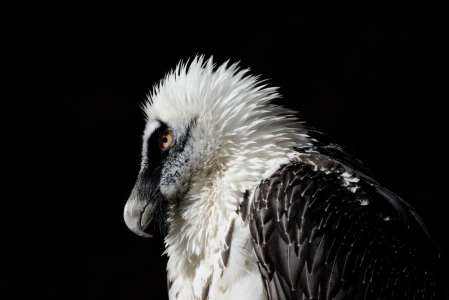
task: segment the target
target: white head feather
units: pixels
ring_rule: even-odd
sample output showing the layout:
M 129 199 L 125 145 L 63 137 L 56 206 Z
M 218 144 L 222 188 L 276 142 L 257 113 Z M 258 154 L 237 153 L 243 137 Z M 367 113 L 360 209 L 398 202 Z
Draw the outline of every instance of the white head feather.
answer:
M 178 202 L 173 201 L 173 214 L 170 220 L 170 231 L 166 238 L 166 252 L 170 258 L 168 265 L 170 277 L 184 276 L 193 278 L 201 266 L 214 263 L 213 252 L 220 248 L 227 230 L 231 221 L 237 217 L 236 211 L 239 207 L 246 189 L 252 191 L 262 178 L 264 173 L 292 153 L 294 147 L 308 142 L 304 129 L 292 111 L 269 103 L 280 96 L 276 92 L 277 88 L 269 88 L 261 84 L 257 77 L 245 76 L 248 70 L 239 71 L 236 63 L 228 67 L 226 62 L 215 70 L 212 59 L 205 61 L 203 56 L 194 58 L 189 67 L 181 63 L 155 87 L 144 107 L 148 122 L 144 135 L 143 160 L 145 160 L 146 141 L 155 129 L 155 122 L 159 120 L 184 133 L 192 122 L 190 136 L 181 158 L 173 158 L 180 160 L 188 157 L 188 163 L 172 164 L 171 168 L 178 168 L 178 180 L 164 186 L 161 180 L 161 191 L 170 200 L 176 195 Z M 174 169 L 166 171 L 173 174 Z

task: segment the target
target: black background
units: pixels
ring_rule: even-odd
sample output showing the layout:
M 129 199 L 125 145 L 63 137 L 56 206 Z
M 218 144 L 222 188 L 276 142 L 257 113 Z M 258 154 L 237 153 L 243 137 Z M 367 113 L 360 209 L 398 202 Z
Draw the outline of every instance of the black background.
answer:
M 306 2 L 293 7 L 274 2 L 264 5 L 234 5 L 217 1 L 208 5 L 174 4 L 153 6 L 140 16 L 126 17 L 106 11 L 89 16 L 60 13 L 58 17 L 43 17 L 32 11 L 15 19 L 3 28 L 6 53 L 1 61 L 2 81 L 7 92 L 3 100 L 2 121 L 7 141 L 3 147 L 2 192 L 5 236 L 14 238 L 2 247 L 9 251 L 2 274 L 3 281 L 12 279 L 12 287 L 18 298 L 32 295 L 53 299 L 166 299 L 166 278 L 163 240 L 156 229 L 152 240 L 137 237 L 129 231 L 123 221 L 122 212 L 140 167 L 141 136 L 145 125 L 139 105 L 144 101 L 149 90 L 182 59 L 192 58 L 197 54 L 213 55 L 218 65 L 229 59 L 268 81 L 271 86 L 279 86 L 282 97 L 277 103 L 299 111 L 301 119 L 354 149 L 385 186 L 413 205 L 444 243 L 448 245 L 447 149 L 446 145 L 447 133 L 449 61 L 448 17 L 442 6 L 408 2 L 402 5 L 378 4 Z

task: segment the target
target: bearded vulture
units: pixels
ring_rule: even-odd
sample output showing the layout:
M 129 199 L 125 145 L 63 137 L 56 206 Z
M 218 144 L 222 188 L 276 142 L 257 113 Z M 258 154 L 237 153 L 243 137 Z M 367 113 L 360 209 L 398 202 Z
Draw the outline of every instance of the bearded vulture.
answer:
M 212 61 L 197 56 L 189 65 L 182 62 L 155 87 L 143 107 L 147 122 L 144 130 L 141 169 L 124 211 L 125 224 L 139 236 L 152 237 L 143 231 L 154 218 L 165 236 L 168 295 L 172 299 L 449 299 L 446 255 L 414 208 L 375 180 L 374 175 L 350 150 L 324 134 L 306 126 L 297 119 L 295 112 L 271 103 L 278 95 L 275 88 L 268 87 L 235 64 L 228 66 L 227 62 L 217 68 Z

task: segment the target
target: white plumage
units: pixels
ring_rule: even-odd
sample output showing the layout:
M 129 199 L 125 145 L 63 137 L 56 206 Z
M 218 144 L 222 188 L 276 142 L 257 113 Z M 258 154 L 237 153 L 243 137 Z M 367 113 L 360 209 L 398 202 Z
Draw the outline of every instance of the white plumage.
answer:
M 167 188 L 167 198 L 185 188 L 185 183 L 190 182 L 185 195 L 173 209 L 169 233 L 166 238 L 166 250 L 169 260 L 167 268 L 170 280 L 175 281 L 170 293 L 179 293 L 179 299 L 193 299 L 201 295 L 203 287 L 212 273 L 219 275 L 221 271 L 219 267 L 224 239 L 232 220 L 236 219 L 230 263 L 222 276 L 214 276 L 210 290 L 210 299 L 228 299 L 231 294 L 240 299 L 243 290 L 249 297 L 244 299 L 262 299 L 263 283 L 259 274 L 250 241 L 249 223 L 238 220 L 237 211 L 245 191 L 254 189 L 268 169 L 288 159 L 293 147 L 308 141 L 293 111 L 268 103 L 278 97 L 276 89 L 263 86 L 255 77 L 245 76 L 247 70 L 239 71 L 235 63 L 228 68 L 226 63 L 215 71 L 212 59 L 203 64 L 203 56 L 194 59 L 189 68 L 181 64 L 162 81 L 154 90 L 145 106 L 147 121 L 144 137 L 143 162 L 146 156 L 145 149 L 146 141 L 154 130 L 154 120 L 160 120 L 181 131 L 194 119 L 197 125 L 190 135 L 193 142 L 188 150 L 192 162 L 177 169 L 181 177 Z

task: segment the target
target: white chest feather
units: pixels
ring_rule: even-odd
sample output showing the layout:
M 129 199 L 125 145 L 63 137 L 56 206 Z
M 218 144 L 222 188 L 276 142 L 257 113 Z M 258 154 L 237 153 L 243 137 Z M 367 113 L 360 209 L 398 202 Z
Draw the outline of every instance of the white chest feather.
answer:
M 212 253 L 211 260 L 202 260 L 196 269 L 193 277 L 179 276 L 171 283 L 169 279 L 169 296 L 170 300 L 177 299 L 197 299 L 201 300 L 210 299 L 251 299 L 258 300 L 267 299 L 267 293 L 260 273 L 257 264 L 257 260 L 252 245 L 251 237 L 248 225 L 248 219 L 244 220 L 240 215 L 235 214 L 236 218 L 231 221 L 228 230 L 221 247 L 218 249 L 207 249 Z M 170 268 L 168 268 L 168 273 L 170 278 Z
M 255 183 L 249 188 L 250 192 L 245 193 L 239 192 L 240 200 L 236 207 L 220 207 L 217 211 L 213 206 L 209 206 L 209 211 L 200 209 L 208 206 L 206 200 L 196 211 L 197 218 L 203 220 L 197 222 L 184 220 L 175 217 L 172 221 L 173 230 L 166 240 L 169 259 L 167 269 L 169 281 L 169 293 L 170 299 L 197 299 L 202 300 L 211 299 L 268 299 L 266 289 L 258 267 L 257 258 L 253 248 L 249 224 L 249 211 L 252 200 L 252 191 L 255 187 Z M 286 157 L 273 163 L 261 177 L 266 177 L 278 169 L 280 164 L 286 163 L 290 158 Z M 175 215 L 179 216 L 183 215 L 183 210 L 177 206 L 175 210 Z M 184 215 L 191 216 L 190 210 Z

